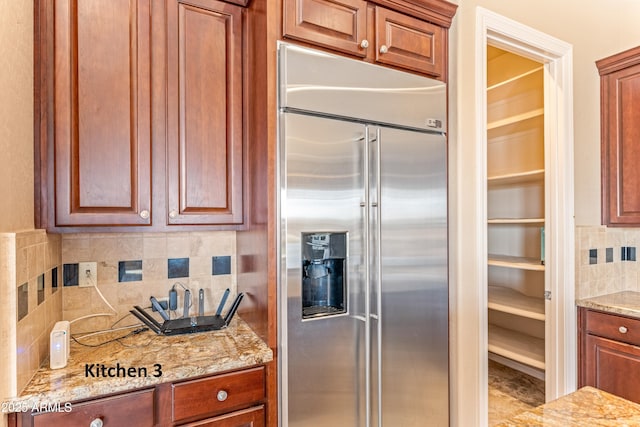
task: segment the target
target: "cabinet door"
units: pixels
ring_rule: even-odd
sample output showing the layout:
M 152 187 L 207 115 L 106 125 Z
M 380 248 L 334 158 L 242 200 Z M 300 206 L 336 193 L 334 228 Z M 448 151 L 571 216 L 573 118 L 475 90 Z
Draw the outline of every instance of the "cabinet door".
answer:
M 150 106 L 150 0 L 59 0 L 54 2 L 54 59 L 55 127 L 54 132 L 55 226 L 150 224 L 151 191 Z
M 242 196 L 243 177 L 242 92 L 242 9 L 237 6 L 213 0 L 168 0 L 167 16 L 168 24 L 167 76 L 168 80 L 167 147 L 167 182 L 168 224 L 240 224 L 243 219 Z
M 585 341 L 583 365 L 584 373 L 584 383 L 580 386 L 592 386 L 640 404 L 640 347 L 635 346 L 587 334 Z
M 640 161 L 640 104 L 640 65 L 614 72 L 602 79 L 602 209 L 603 225 L 640 225 L 640 169 L 637 165 Z
M 360 0 L 283 0 L 283 36 L 308 42 L 350 54 L 360 57 L 366 57 L 366 49 L 360 45 L 366 37 L 366 1 Z
M 180 427 L 265 427 L 265 413 L 264 406 L 259 406 L 244 410 L 238 411 L 213 418 L 184 425 Z
M 377 62 L 428 74 L 439 78 L 444 76 L 446 57 L 446 30 L 442 27 L 393 11 L 379 7 L 375 7 L 375 24 L 376 30 L 375 45 Z

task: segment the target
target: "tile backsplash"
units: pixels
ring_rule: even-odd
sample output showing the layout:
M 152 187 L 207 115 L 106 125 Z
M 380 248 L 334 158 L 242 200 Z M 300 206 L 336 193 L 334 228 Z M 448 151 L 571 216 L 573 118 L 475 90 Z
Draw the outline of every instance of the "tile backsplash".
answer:
M 72 323 L 72 333 L 86 332 L 105 329 L 122 318 L 118 325 L 139 323 L 129 312 L 134 306 L 150 307 L 150 295 L 160 299 L 168 298 L 169 292 L 174 287 L 178 292 L 178 313 L 182 313 L 184 288 L 190 288 L 192 296 L 197 296 L 201 287 L 205 292 L 205 313 L 213 312 L 227 287 L 231 291 L 226 310 L 236 293 L 236 236 L 234 231 L 216 231 L 212 232 L 171 233 L 94 233 L 66 234 L 62 236 L 63 292 L 63 319 L 71 320 L 90 315 L 103 313 L 109 316 L 91 317 Z M 78 266 L 86 262 L 97 262 L 97 288 L 79 286 L 79 277 L 87 273 Z M 114 313 L 101 297 L 100 292 L 118 313 Z M 192 314 L 198 302 L 192 297 Z
M 609 228 L 602 226 L 578 226 L 576 230 L 576 298 L 581 299 L 624 290 L 640 291 L 640 286 L 638 274 L 640 267 L 636 259 L 636 250 L 640 244 L 640 228 Z
M 0 255 L 1 292 L 6 301 L 15 301 L 15 304 L 6 304 L 0 316 L 6 332 L 0 335 L 0 346 L 8 351 L 2 352 L 2 367 L 9 379 L 9 387 L 2 391 L 8 396 L 19 393 L 25 386 L 42 363 L 49 357 L 49 333 L 55 323 L 62 318 L 62 294 L 59 290 L 61 255 L 61 239 L 59 235 L 48 234 L 43 230 L 32 230 L 23 232 L 0 234 Z

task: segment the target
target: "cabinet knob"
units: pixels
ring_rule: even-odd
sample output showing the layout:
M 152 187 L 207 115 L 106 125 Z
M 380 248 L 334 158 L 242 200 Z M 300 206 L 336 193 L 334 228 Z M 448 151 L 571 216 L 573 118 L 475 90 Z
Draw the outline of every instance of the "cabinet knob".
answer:
M 89 425 L 89 427 L 103 427 L 103 422 L 101 418 L 95 418 L 94 421 L 93 419 Z
M 150 217 L 150 213 L 149 210 L 145 210 L 147 209 L 143 210 L 139 213 L 139 214 L 142 219 L 148 219 Z
M 386 54 L 388 51 L 388 47 L 386 45 L 382 45 L 381 47 L 380 45 L 380 50 L 379 50 L 381 54 Z
M 363 49 L 365 49 L 369 47 L 369 43 L 367 39 L 363 39 L 360 44 L 360 47 Z
M 628 328 L 624 326 L 620 326 L 619 328 L 619 332 L 623 334 L 626 334 L 628 332 Z
M 228 395 L 228 393 L 224 390 L 220 390 L 217 394 L 217 400 L 221 402 L 225 401 L 227 399 Z
M 176 210 L 171 210 L 169 213 L 169 217 L 173 219 L 177 218 L 178 214 Z

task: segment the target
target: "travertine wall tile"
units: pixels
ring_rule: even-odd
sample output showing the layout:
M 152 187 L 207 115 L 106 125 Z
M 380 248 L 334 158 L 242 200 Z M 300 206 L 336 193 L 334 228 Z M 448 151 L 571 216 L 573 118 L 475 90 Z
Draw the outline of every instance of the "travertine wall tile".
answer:
M 18 322 L 16 312 L 17 304 L 12 305 L 10 324 L 14 331 L 13 341 L 8 347 L 15 357 L 11 369 L 13 381 L 12 394 L 16 394 L 25 386 L 36 371 L 48 356 L 49 333 L 54 324 L 62 318 L 62 301 L 60 289 L 54 293 L 52 287 L 53 268 L 57 268 L 59 285 L 61 276 L 61 238 L 57 235 L 49 235 L 43 230 L 33 230 L 15 234 L 12 250 L 14 255 L 12 266 L 14 274 L 6 284 L 15 290 L 10 298 L 15 302 L 17 297 L 15 289 L 24 283 L 28 283 L 28 311 L 26 316 Z M 38 279 L 40 275 L 44 275 L 44 300 L 38 305 Z
M 167 235 L 167 258 L 178 258 L 189 257 L 191 254 L 191 244 L 189 238 L 189 233 L 173 233 Z
M 626 290 L 640 290 L 640 285 L 638 281 L 638 273 L 640 269 L 640 229 L 629 229 L 607 228 L 603 226 L 595 227 L 576 227 L 576 298 L 586 298 Z M 626 247 L 633 248 L 636 254 L 635 260 L 628 260 L 622 259 L 622 250 Z M 590 263 L 590 252 L 593 248 L 597 250 L 598 257 L 596 265 Z M 606 262 L 606 252 L 608 248 L 612 250 L 612 262 Z
M 138 323 L 129 313 L 134 305 L 150 307 L 149 297 L 153 295 L 161 299 L 167 298 L 171 288 L 176 284 L 179 300 L 177 313 L 182 314 L 183 288 L 175 283 L 179 283 L 192 290 L 192 314 L 196 313 L 198 291 L 201 287 L 205 292 L 205 312 L 209 313 L 215 310 L 224 291 L 228 286 L 231 291 L 229 302 L 235 297 L 237 291 L 236 244 L 236 234 L 232 231 L 216 232 L 136 233 L 95 233 L 62 235 L 61 240 L 62 264 L 72 264 L 89 261 L 98 263 L 98 288 L 118 313 L 107 319 L 99 317 L 80 320 L 72 325 L 72 333 L 98 330 L 125 316 L 119 325 Z M 63 318 L 69 320 L 94 313 L 107 313 L 111 311 L 93 287 L 64 286 L 62 294 Z M 169 258 L 189 258 L 189 276 L 169 280 L 167 263 Z M 129 276 L 127 281 L 119 281 L 119 261 L 142 261 L 142 280 Z M 212 276 L 212 256 L 231 256 L 231 274 Z
M 108 261 L 101 261 L 97 263 L 98 286 L 101 286 L 105 284 L 113 284 L 118 283 L 118 260 L 110 260 Z
M 154 234 L 148 235 L 143 236 L 143 259 L 151 259 L 160 258 L 164 259 L 168 258 L 167 253 L 167 237 L 164 233 L 160 235 L 155 233 Z
M 167 257 L 163 258 L 155 258 L 143 259 L 143 279 L 146 281 L 159 281 L 167 279 Z

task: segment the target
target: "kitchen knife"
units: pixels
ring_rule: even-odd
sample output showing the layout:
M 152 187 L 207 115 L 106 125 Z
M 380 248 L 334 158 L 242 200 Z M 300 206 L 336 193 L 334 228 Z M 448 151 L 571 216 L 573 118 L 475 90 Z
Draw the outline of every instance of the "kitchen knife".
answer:
M 189 317 L 189 310 L 191 303 L 191 293 L 189 289 L 185 290 L 184 298 L 183 317 L 185 318 Z
M 222 298 L 217 309 L 216 314 L 217 315 L 221 315 L 221 313 L 223 309 L 231 289 L 227 288 L 224 293 Z
M 235 314 L 244 295 L 245 294 L 242 293 L 238 294 L 231 307 L 224 319 L 226 325 L 230 325 L 229 324 Z
M 159 303 L 155 297 L 151 296 L 150 299 L 152 305 L 164 320 L 169 320 L 170 318 L 169 316 L 162 307 Z
M 198 310 L 198 316 L 203 316 L 204 314 L 204 291 L 201 287 L 199 290 L 199 298 L 198 303 L 199 301 Z

